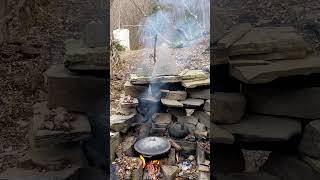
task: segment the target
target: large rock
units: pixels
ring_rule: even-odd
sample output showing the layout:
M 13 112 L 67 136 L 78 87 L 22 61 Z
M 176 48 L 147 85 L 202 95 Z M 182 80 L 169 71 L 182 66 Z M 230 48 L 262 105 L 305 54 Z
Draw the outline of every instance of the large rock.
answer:
M 103 113 L 106 111 L 107 103 L 107 79 L 94 77 L 95 76 L 81 76 L 73 73 L 69 71 L 62 65 L 54 65 L 48 69 L 45 73 L 46 79 L 48 86 L 48 104 L 49 108 L 63 107 L 70 111 L 82 112 Z
M 227 125 L 221 125 L 221 127 L 230 132 L 235 136 L 237 141 L 250 142 L 260 142 L 258 141 L 268 142 L 287 141 L 294 136 L 299 135 L 301 132 L 302 127 L 301 126 L 301 122 L 298 120 L 286 118 L 268 116 L 256 115 L 249 115 L 244 117 L 241 122 L 237 124 Z
M 72 40 L 67 40 L 65 43 L 66 50 L 65 61 L 65 66 L 69 69 L 73 71 L 83 72 L 88 71 L 105 71 L 109 70 L 109 60 L 107 57 L 107 47 L 96 47 L 92 48 L 88 47 L 80 40 L 76 40 L 70 39 Z
M 301 152 L 306 155 L 320 160 L 320 120 L 316 120 L 309 123 L 304 130 L 303 136 L 299 147 L 300 152 Z
M 316 99 L 320 99 L 320 88 L 279 88 L 257 87 L 246 87 L 244 91 L 247 97 L 250 111 L 257 113 L 273 115 L 277 115 L 291 117 L 306 119 L 315 119 L 320 118 L 320 102 Z
M 268 28 L 265 27 L 261 28 L 255 28 L 246 34 L 238 41 L 233 44 L 232 45 L 229 50 L 229 55 L 232 56 L 240 55 L 255 54 L 263 54 L 276 52 L 287 51 L 306 51 L 306 44 L 302 36 L 298 35 L 293 28 L 289 27 L 272 27 Z
M 315 55 L 310 55 L 303 59 L 284 60 L 278 61 L 273 61 L 266 65 L 246 66 L 231 66 L 230 71 L 232 76 L 241 81 L 248 84 L 261 84 L 270 82 L 277 79 L 281 77 L 288 77 L 298 75 L 308 75 L 316 73 L 320 73 L 320 65 L 319 56 Z
M 230 124 L 236 123 L 240 122 L 240 121 L 243 116 L 245 112 L 246 104 L 246 100 L 244 96 L 242 94 L 238 93 L 226 93 L 218 92 L 213 94 L 213 102 L 212 100 L 213 112 L 214 116 L 213 117 L 213 122 L 217 123 Z
M 264 166 L 262 168 L 264 171 L 269 173 L 282 179 L 283 180 L 299 180 L 303 179 L 310 180 L 316 180 L 320 179 L 320 174 L 318 173 L 309 166 L 298 157 L 294 155 L 288 155 L 273 153 L 272 152 Z

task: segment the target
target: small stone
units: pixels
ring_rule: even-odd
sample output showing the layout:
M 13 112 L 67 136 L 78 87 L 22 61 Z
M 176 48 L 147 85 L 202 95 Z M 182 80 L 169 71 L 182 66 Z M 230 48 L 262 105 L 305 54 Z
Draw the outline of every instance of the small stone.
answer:
M 54 128 L 54 123 L 51 121 L 47 121 L 44 123 L 44 127 L 49 130 L 53 130 Z
M 198 123 L 196 126 L 196 130 L 205 131 L 206 129 L 205 125 L 201 123 Z
M 200 165 L 199 164 L 198 170 L 204 172 L 209 172 L 210 170 L 208 166 Z
M 192 155 L 191 154 L 188 158 L 189 161 L 194 161 L 195 159 L 196 158 Z
M 70 127 L 69 123 L 65 122 L 62 124 L 62 127 L 65 129 L 70 129 Z
M 173 166 L 161 165 L 161 169 L 165 177 L 165 179 L 170 180 L 174 180 L 176 177 L 179 171 L 179 168 L 177 166 Z

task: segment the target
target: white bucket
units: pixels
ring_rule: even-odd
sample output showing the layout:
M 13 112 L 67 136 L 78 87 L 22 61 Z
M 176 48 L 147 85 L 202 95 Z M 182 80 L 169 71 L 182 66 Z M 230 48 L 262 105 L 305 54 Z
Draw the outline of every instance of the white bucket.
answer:
M 117 29 L 113 31 L 113 36 L 115 40 L 119 41 L 120 45 L 121 45 L 127 49 L 125 50 L 130 50 L 130 39 L 129 30 L 127 29 Z

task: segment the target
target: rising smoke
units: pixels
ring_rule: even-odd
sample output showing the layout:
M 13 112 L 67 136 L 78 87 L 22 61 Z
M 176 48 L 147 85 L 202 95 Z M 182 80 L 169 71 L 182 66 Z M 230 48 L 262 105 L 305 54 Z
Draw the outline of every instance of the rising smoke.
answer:
M 146 17 L 144 21 L 141 23 L 140 34 L 140 39 L 143 44 L 147 47 L 152 48 L 154 45 L 156 35 L 157 37 L 157 44 L 161 44 L 165 43 L 173 47 L 184 47 L 201 41 L 203 37 L 209 33 L 210 27 L 210 0 L 155 0 L 156 5 L 158 6 L 157 11 L 153 12 L 150 16 Z

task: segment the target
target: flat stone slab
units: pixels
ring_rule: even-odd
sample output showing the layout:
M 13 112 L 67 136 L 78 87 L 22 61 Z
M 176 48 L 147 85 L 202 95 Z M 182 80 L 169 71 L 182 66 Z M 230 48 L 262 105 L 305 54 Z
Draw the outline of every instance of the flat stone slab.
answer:
M 210 84 L 210 79 L 207 79 L 203 80 L 184 80 L 182 81 L 182 85 L 187 88 L 194 88 L 204 86 L 209 86 Z
M 244 93 L 246 94 L 249 106 L 248 107 L 251 112 L 272 115 L 276 115 L 290 117 L 305 119 L 316 119 L 320 118 L 320 101 L 317 100 L 320 98 L 320 88 L 284 88 L 252 87 L 244 87 Z
M 149 83 L 151 79 L 151 77 L 139 76 L 135 74 L 131 74 L 130 77 L 130 82 L 135 85 L 144 85 L 149 84 Z
M 183 101 L 179 101 L 185 106 L 183 107 L 192 108 L 196 108 L 202 106 L 204 104 L 204 100 L 200 99 L 189 98 Z
M 173 91 L 165 90 L 161 90 L 162 95 L 163 93 L 163 97 L 164 99 L 175 100 L 185 100 L 187 97 L 187 92 L 183 91 Z
M 234 137 L 231 133 L 215 124 L 211 124 L 211 128 L 213 128 L 210 132 L 210 136 L 211 140 L 215 143 L 224 144 L 233 144 L 235 142 L 235 138 Z
M 199 99 L 210 99 L 210 91 L 209 87 L 208 89 L 203 89 L 196 88 L 192 89 L 187 89 L 188 95 L 189 97 Z
M 162 98 L 161 100 L 162 104 L 163 104 L 168 107 L 184 107 L 184 105 L 180 102 L 176 100 L 171 100 Z
M 273 61 L 266 65 L 246 66 L 231 66 L 230 71 L 231 75 L 237 79 L 245 83 L 250 84 L 261 84 L 270 82 L 277 79 L 281 77 L 288 77 L 298 75 L 309 75 L 315 73 L 320 73 L 320 56 L 314 55 L 310 55 L 303 59 L 284 60 L 278 61 Z
M 192 70 L 187 69 L 183 70 L 183 71 L 179 73 L 179 77 L 180 76 L 182 80 L 204 80 L 208 78 L 208 76 L 205 71 L 199 70 Z
M 272 28 L 254 28 L 246 34 L 238 41 L 233 44 L 232 45 L 229 50 L 229 55 L 232 56 L 242 55 L 255 54 L 263 54 L 276 52 L 289 51 L 299 50 L 300 51 L 306 51 L 306 44 L 302 36 L 293 31 L 292 27 L 284 27 L 280 28 L 274 27 Z
M 111 68 L 109 68 L 109 60 L 106 53 L 107 52 L 107 48 L 106 46 L 102 47 L 97 47 L 91 48 L 86 46 L 81 40 L 77 40 L 71 39 L 72 40 L 67 40 L 65 43 L 66 50 L 65 61 L 64 63 L 67 68 L 74 71 L 106 71 Z
M 110 118 L 110 129 L 116 132 L 119 132 L 126 133 L 131 125 L 135 120 L 134 118 L 135 116 L 134 114 L 132 115 L 126 116 L 116 115 L 112 115 Z
M 316 120 L 309 123 L 304 130 L 304 131 L 299 147 L 299 151 L 304 154 L 308 156 L 312 157 L 316 159 L 320 159 L 320 120 Z
M 182 80 L 179 76 L 175 75 L 176 76 L 170 75 L 172 76 L 166 75 L 168 76 L 160 76 L 152 77 L 150 81 L 150 82 L 155 83 L 174 83 L 181 82 Z
M 257 142 L 261 141 L 266 142 L 288 141 L 292 137 L 301 133 L 302 129 L 301 122 L 297 120 L 286 118 L 281 118 L 269 116 L 255 115 L 249 115 L 244 117 L 239 124 L 225 125 L 221 125 L 221 127 L 233 134 L 236 138 L 237 141 L 250 142 Z

